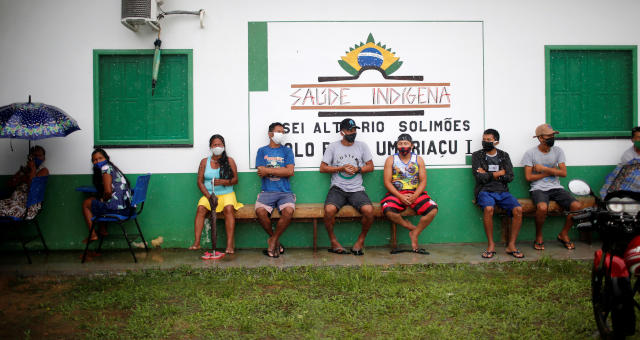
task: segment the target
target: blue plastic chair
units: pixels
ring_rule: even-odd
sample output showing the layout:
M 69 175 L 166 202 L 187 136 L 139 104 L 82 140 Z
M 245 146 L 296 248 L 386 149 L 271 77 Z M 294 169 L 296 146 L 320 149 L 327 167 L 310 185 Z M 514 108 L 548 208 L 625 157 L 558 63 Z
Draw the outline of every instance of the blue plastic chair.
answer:
M 89 240 L 95 229 L 96 225 L 103 223 L 117 223 L 120 227 L 124 237 L 127 242 L 129 249 L 134 260 L 137 264 L 137 260 L 132 245 L 132 241 L 140 237 L 145 248 L 145 251 L 148 252 L 148 248 L 139 224 L 137 218 L 141 213 L 143 209 L 147 194 L 149 181 L 151 174 L 146 174 L 138 177 L 134 188 L 132 189 L 133 195 L 130 206 L 130 215 L 107 214 L 99 216 L 94 216 L 92 219 L 92 226 L 89 232 L 88 240 Z M 124 223 L 131 220 L 134 220 L 139 234 L 128 234 L 124 227 Z M 105 237 L 98 232 L 99 242 L 97 250 L 99 252 L 101 248 L 104 238 Z M 82 263 L 85 262 L 90 241 L 88 241 L 83 254 Z
M 11 227 L 16 227 L 15 230 L 20 236 L 16 239 L 21 242 L 21 243 L 29 264 L 33 264 L 26 245 L 29 243 L 39 238 L 43 246 L 46 253 L 48 254 L 49 250 L 47 246 L 37 220 L 37 215 L 32 219 L 27 219 L 28 208 L 44 201 L 45 190 L 48 179 L 48 176 L 39 176 L 32 179 L 27 197 L 26 207 L 24 216 L 20 217 L 8 216 L 0 216 L 0 225 Z M 37 235 L 32 237 L 24 236 L 24 227 L 30 224 L 35 225 L 37 233 Z

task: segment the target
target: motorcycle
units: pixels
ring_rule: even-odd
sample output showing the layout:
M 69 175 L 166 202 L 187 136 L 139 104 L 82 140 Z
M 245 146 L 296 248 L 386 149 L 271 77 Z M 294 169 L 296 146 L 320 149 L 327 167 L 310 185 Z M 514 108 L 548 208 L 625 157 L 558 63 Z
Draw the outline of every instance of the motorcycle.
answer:
M 581 196 L 591 195 L 596 199 L 596 206 L 572 213 L 577 230 L 585 230 L 596 231 L 602 240 L 602 247 L 594 255 L 591 279 L 592 297 L 592 303 L 595 320 L 600 334 L 603 339 L 620 339 L 634 334 L 636 325 L 635 308 L 640 309 L 640 305 L 634 298 L 640 289 L 640 220 L 640 193 L 629 191 L 614 191 L 609 193 L 602 199 L 596 196 L 587 183 L 581 180 L 572 180 L 568 185 L 571 192 Z

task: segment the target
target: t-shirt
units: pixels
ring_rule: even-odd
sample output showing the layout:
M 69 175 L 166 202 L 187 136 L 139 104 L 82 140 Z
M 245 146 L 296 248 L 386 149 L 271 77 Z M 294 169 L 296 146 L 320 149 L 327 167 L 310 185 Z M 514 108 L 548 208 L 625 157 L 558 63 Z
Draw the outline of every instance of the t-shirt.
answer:
M 285 167 L 290 164 L 294 164 L 294 156 L 292 150 L 288 147 L 282 146 L 282 145 L 276 148 L 271 148 L 268 144 L 258 149 L 256 157 L 256 167 L 263 166 L 269 168 L 278 168 Z M 289 177 L 266 176 L 261 179 L 262 183 L 261 191 L 266 192 L 292 192 L 290 186 Z
M 621 157 L 621 161 L 620 164 L 625 164 L 633 159 L 640 159 L 640 155 L 636 152 L 634 146 L 632 146 L 624 152 Z
M 493 178 L 493 173 L 504 169 L 500 169 L 500 163 L 501 161 L 498 155 L 497 151 L 496 154 L 492 155 L 486 154 L 486 159 L 488 167 L 487 171 Z M 481 189 L 482 191 L 497 192 L 502 192 L 507 191 L 505 184 L 499 181 L 492 180 L 487 183 L 483 185 Z
M 324 153 L 322 161 L 328 165 L 338 167 L 349 164 L 358 167 L 363 167 L 367 161 L 372 160 L 372 156 L 368 146 L 364 142 L 356 141 L 350 146 L 343 145 L 340 140 L 330 144 Z M 359 172 L 351 176 L 345 172 L 332 173 L 331 181 L 331 185 L 337 187 L 346 192 L 352 192 L 365 191 L 362 182 L 362 176 Z
M 537 164 L 541 164 L 547 167 L 554 168 L 558 166 L 558 164 L 567 162 L 563 151 L 559 146 L 553 146 L 548 153 L 544 153 L 539 150 L 537 146 L 525 152 L 522 161 L 522 166 L 530 166 L 532 167 Z M 559 176 L 548 176 L 532 182 L 530 191 L 537 190 L 546 191 L 557 188 L 563 188 L 559 181 Z M 532 168 L 532 174 L 539 174 L 539 172 L 535 172 Z

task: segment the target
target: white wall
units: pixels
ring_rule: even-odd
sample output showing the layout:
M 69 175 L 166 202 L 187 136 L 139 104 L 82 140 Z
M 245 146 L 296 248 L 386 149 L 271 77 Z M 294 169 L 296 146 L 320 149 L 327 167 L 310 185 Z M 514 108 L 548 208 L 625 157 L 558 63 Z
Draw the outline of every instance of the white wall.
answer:
M 633 0 L 598 1 L 588 0 L 560 1 L 556 0 L 526 1 L 503 0 L 415 1 L 328 0 L 322 2 L 245 0 L 241 1 L 165 0 L 164 10 L 206 10 L 205 29 L 200 29 L 196 16 L 170 16 L 161 21 L 163 49 L 193 49 L 194 71 L 194 148 L 110 149 L 111 158 L 126 172 L 183 173 L 196 172 L 198 160 L 207 154 L 208 137 L 217 131 L 227 138 L 228 151 L 236 160 L 240 171 L 249 171 L 247 127 L 247 21 L 306 20 L 484 20 L 485 86 L 485 125 L 501 131 L 502 148 L 508 151 L 516 165 L 526 149 L 537 144 L 532 137 L 534 128 L 545 120 L 545 84 L 544 45 L 640 45 L 640 2 Z M 73 174 L 90 173 L 89 159 L 93 144 L 93 49 L 152 49 L 155 33 L 147 29 L 135 34 L 120 24 L 120 1 L 84 0 L 0 0 L 0 105 L 22 101 L 31 93 L 34 101 L 52 104 L 64 109 L 77 120 L 82 130 L 63 138 L 56 138 L 37 142 L 47 148 L 47 165 L 53 174 Z M 616 163 L 621 152 L 631 144 L 628 140 L 558 141 L 567 155 L 567 165 L 596 165 Z M 0 174 L 13 173 L 25 158 L 27 141 L 13 140 L 14 152 L 10 152 L 9 140 L 0 140 Z

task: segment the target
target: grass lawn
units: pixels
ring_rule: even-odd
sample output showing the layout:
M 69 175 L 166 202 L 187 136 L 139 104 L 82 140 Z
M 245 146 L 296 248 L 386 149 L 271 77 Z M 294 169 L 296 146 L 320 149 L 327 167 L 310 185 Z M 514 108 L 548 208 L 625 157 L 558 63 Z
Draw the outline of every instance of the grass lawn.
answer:
M 482 264 L 338 267 L 301 267 L 282 269 L 271 267 L 210 270 L 185 267 L 167 271 L 151 270 L 110 276 L 3 278 L 0 287 L 0 338 L 207 338 L 222 339 L 245 338 L 272 339 L 328 338 L 343 339 L 397 338 L 410 339 L 462 339 L 507 338 L 576 339 L 593 338 L 596 331 L 590 303 L 590 262 L 558 261 L 544 258 L 536 262 L 516 262 Z

